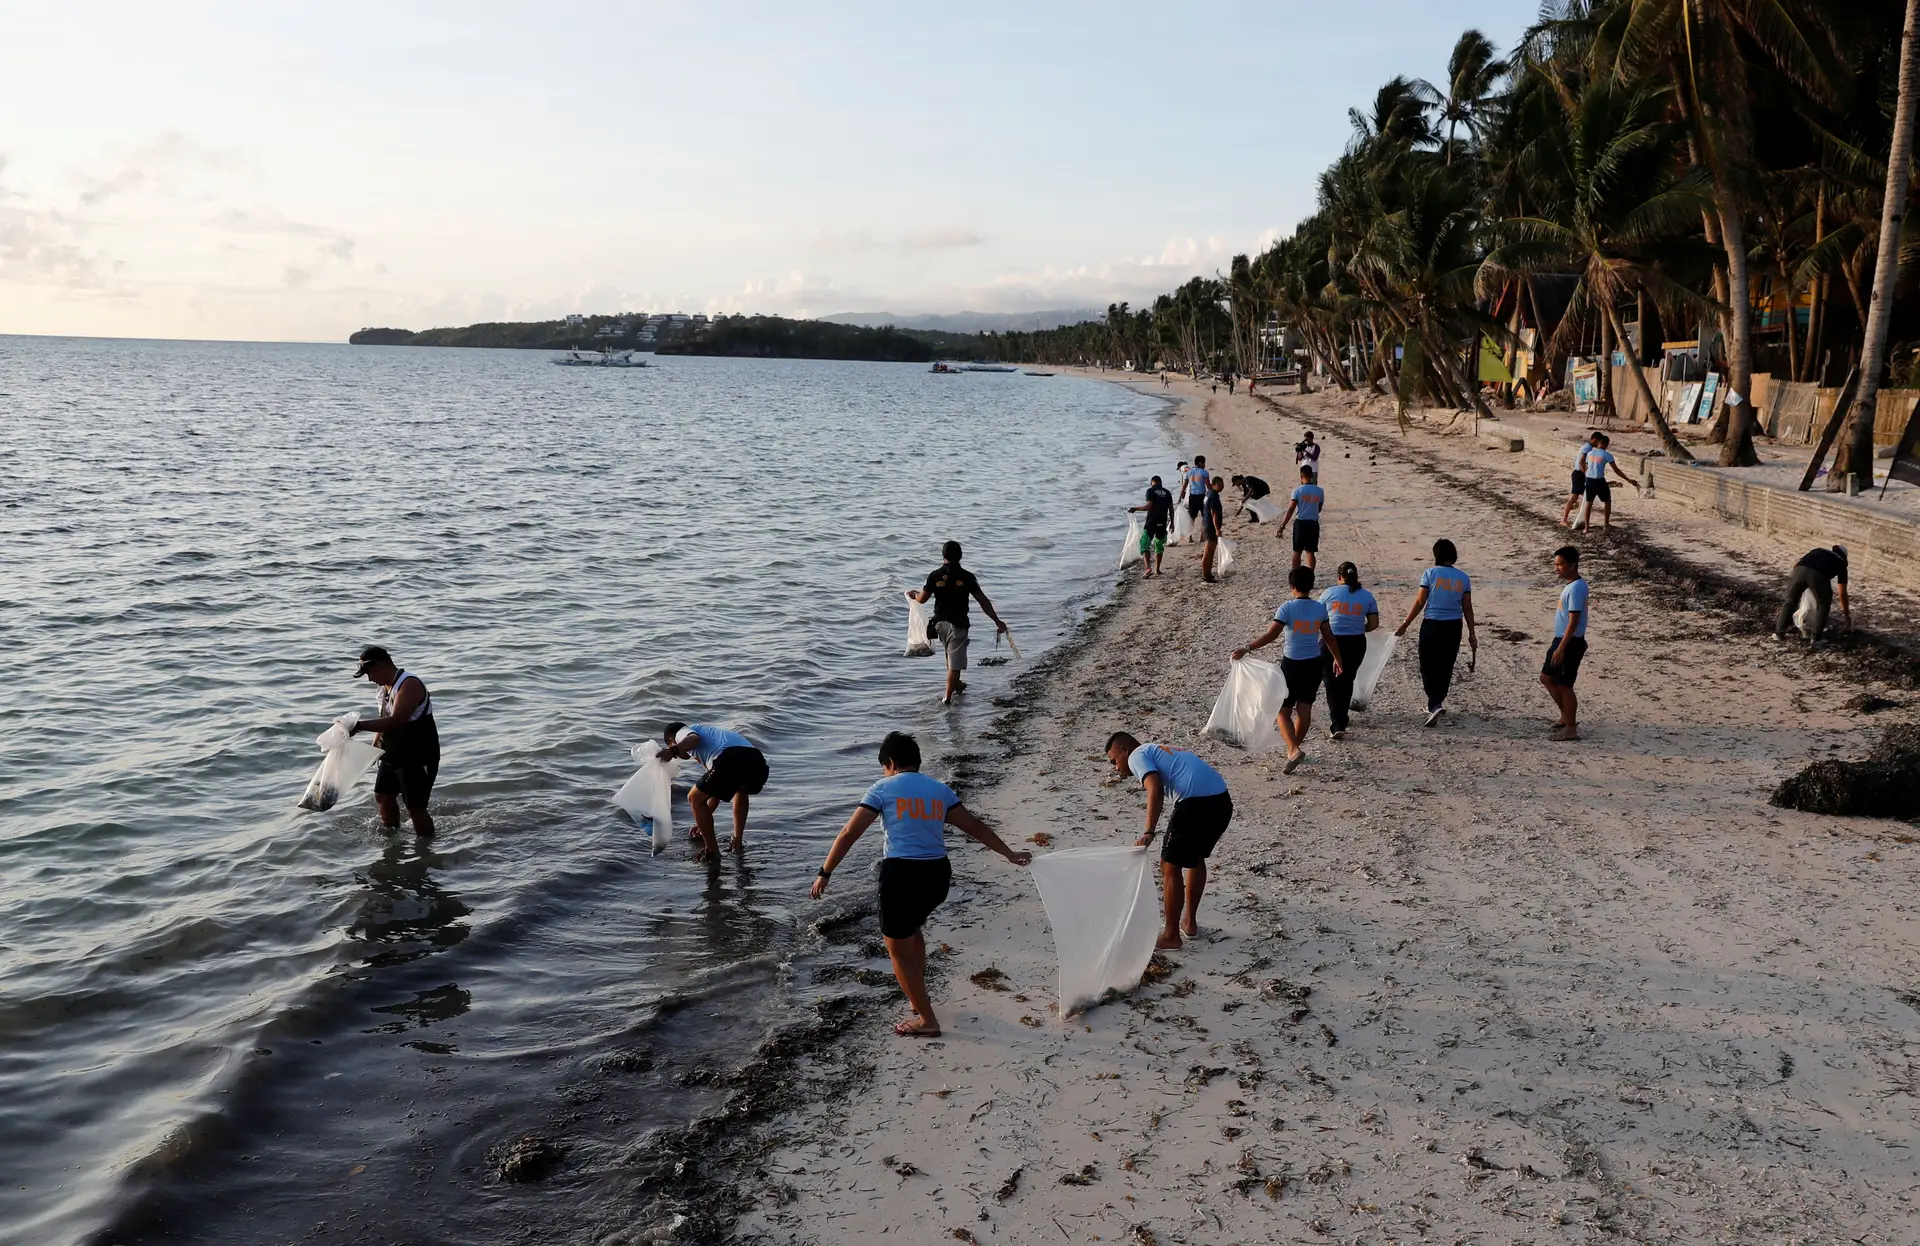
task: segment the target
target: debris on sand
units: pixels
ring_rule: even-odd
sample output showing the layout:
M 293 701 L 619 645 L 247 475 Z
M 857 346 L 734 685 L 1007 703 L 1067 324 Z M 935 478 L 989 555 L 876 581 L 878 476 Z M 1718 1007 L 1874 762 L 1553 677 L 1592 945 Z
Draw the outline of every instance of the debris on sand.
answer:
M 1007 975 L 997 967 L 989 967 L 969 975 L 969 979 L 974 985 L 983 989 L 1003 992 L 1009 990 L 1006 981 Z
M 524 1183 L 538 1182 L 551 1174 L 564 1158 L 567 1149 L 531 1132 L 509 1145 L 496 1146 L 487 1153 L 495 1180 L 503 1182 Z
M 1061 1175 L 1058 1182 L 1063 1185 L 1088 1186 L 1093 1185 L 1097 1177 L 1097 1170 L 1095 1165 L 1089 1163 L 1081 1166 L 1077 1171 Z
M 1920 727 L 1903 724 L 1886 729 L 1880 743 L 1865 762 L 1830 759 L 1815 762 L 1779 784 L 1770 799 L 1775 806 L 1822 814 L 1902 819 L 1920 817 Z
M 1024 1172 L 1024 1167 L 1015 1169 L 1012 1173 L 1001 1185 L 994 1196 L 996 1201 L 1003 1204 L 1017 1192 L 1021 1178 Z
M 1872 693 L 1862 693 L 1842 703 L 1842 708 L 1855 713 L 1864 714 L 1871 714 L 1887 709 L 1898 708 L 1900 703 Z

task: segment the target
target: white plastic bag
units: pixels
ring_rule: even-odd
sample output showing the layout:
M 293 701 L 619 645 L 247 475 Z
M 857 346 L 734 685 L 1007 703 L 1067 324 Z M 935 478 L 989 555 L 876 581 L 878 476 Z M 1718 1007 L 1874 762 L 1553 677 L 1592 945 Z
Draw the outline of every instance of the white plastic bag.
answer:
M 934 649 L 930 636 L 930 617 L 926 604 L 916 600 L 911 593 L 903 591 L 908 605 L 907 635 L 904 656 L 911 657 L 932 656 Z
M 1245 508 L 1254 518 L 1256 522 L 1272 523 L 1277 521 L 1283 510 L 1269 498 L 1250 499 L 1245 504 Z
M 1261 752 L 1280 744 L 1282 739 L 1275 720 L 1287 693 L 1284 674 L 1277 665 L 1250 658 L 1243 658 L 1232 663 L 1229 675 L 1204 729 L 1206 734 L 1213 735 L 1253 752 Z
M 1370 703 L 1381 675 L 1397 648 L 1397 638 L 1392 632 L 1381 629 L 1367 636 L 1368 648 L 1355 679 L 1351 699 L 1352 708 L 1365 710 Z
M 1174 509 L 1171 542 L 1176 544 L 1193 540 L 1194 530 L 1193 518 L 1189 515 L 1184 499 L 1176 502 Z
M 315 811 L 325 811 L 333 807 L 383 752 L 370 738 L 348 734 L 360 717 L 355 712 L 338 717 L 315 741 L 325 755 L 298 803 L 299 808 Z
M 1813 640 L 1813 619 L 1817 611 L 1817 599 L 1813 593 L 1803 590 L 1796 610 L 1793 616 L 1793 625 L 1808 640 Z
M 613 802 L 628 813 L 636 823 L 651 830 L 653 855 L 660 855 L 672 840 L 672 781 L 678 774 L 680 763 L 675 757 L 663 760 L 657 756 L 663 745 L 651 742 L 632 747 L 631 754 L 640 767 L 614 795 Z
M 1235 559 L 1235 547 L 1233 543 L 1222 538 L 1218 543 L 1218 555 L 1215 570 L 1216 576 L 1224 577 L 1234 565 Z
M 1135 562 L 1141 561 L 1143 557 L 1140 546 L 1143 529 L 1142 521 L 1138 513 L 1130 513 L 1127 530 L 1119 565 L 1123 569 Z
M 1126 846 L 1070 849 L 1042 855 L 1031 862 L 1030 873 L 1039 890 L 1054 937 L 1059 963 L 1059 1014 L 1064 1018 L 1101 1002 L 1109 991 L 1126 991 L 1138 984 L 1151 959 L 1161 924 L 1151 849 Z

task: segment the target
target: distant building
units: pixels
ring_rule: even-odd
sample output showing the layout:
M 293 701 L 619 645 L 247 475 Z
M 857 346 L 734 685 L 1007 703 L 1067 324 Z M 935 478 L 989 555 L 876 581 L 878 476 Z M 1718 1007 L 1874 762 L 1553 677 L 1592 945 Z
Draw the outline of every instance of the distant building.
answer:
M 581 314 L 570 314 L 565 317 L 565 323 L 570 327 L 578 327 L 584 325 L 585 317 Z

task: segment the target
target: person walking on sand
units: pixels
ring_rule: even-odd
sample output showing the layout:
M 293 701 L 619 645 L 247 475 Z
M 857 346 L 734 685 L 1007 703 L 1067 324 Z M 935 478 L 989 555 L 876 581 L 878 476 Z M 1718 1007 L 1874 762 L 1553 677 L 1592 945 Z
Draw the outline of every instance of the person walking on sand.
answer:
M 672 721 L 663 732 L 664 747 L 657 752 L 659 760 L 697 758 L 705 771 L 689 791 L 688 802 L 694 821 L 694 836 L 702 846 L 695 859 L 717 863 L 719 858 L 714 813 L 722 803 L 732 803 L 733 829 L 729 852 L 742 854 L 751 798 L 760 794 L 770 772 L 764 754 L 743 735 L 721 727 Z
M 398 805 L 404 804 L 415 833 L 424 839 L 434 836 L 437 830 L 428 806 L 440 763 L 440 743 L 430 693 L 420 677 L 398 668 L 385 648 L 376 645 L 363 648 L 355 678 L 365 677 L 380 689 L 380 715 L 354 724 L 348 733 L 375 732 L 374 743 L 382 749 L 374 786 L 375 801 L 383 824 L 390 830 L 399 827 Z
M 1154 743 L 1143 744 L 1126 732 L 1114 732 L 1107 741 L 1105 755 L 1117 773 L 1139 778 L 1147 794 L 1146 829 L 1135 845 L 1145 848 L 1154 838 L 1167 793 L 1171 792 L 1175 802 L 1161 851 L 1163 890 L 1163 929 L 1155 946 L 1166 951 L 1181 947 L 1184 938 L 1198 935 L 1197 914 L 1207 880 L 1207 859 L 1231 822 L 1233 807 L 1226 782 L 1218 772 L 1195 754 Z
M 1210 483 L 1200 511 L 1202 548 L 1201 566 L 1204 583 L 1216 583 L 1218 578 L 1214 573 L 1218 545 L 1224 525 L 1224 509 L 1221 501 L 1222 481 L 1215 477 Z
M 1554 637 L 1549 646 L 1539 679 L 1559 709 L 1559 717 L 1550 734 L 1552 739 L 1569 741 L 1581 739 L 1577 722 L 1578 703 L 1574 685 L 1587 648 L 1585 637 L 1588 620 L 1589 585 L 1579 572 L 1580 549 L 1568 544 L 1555 551 L 1553 563 L 1556 574 L 1564 583 L 1559 596 L 1554 625 Z
M 1161 477 L 1155 475 L 1151 479 L 1143 504 L 1130 507 L 1129 513 L 1145 511 L 1146 517 L 1139 546 L 1144 568 L 1144 578 L 1153 578 L 1163 574 L 1163 561 L 1174 502 L 1171 492 L 1163 486 Z
M 931 599 L 935 604 L 933 619 L 935 635 L 941 640 L 946 657 L 946 681 L 942 704 L 948 704 L 967 687 L 960 674 L 966 669 L 970 620 L 969 598 L 975 599 L 1001 634 L 1008 630 L 971 572 L 961 565 L 962 545 L 949 539 L 942 547 L 943 564 L 929 575 L 922 590 L 909 594 L 922 604 Z
M 1588 440 L 1580 443 L 1577 449 L 1571 476 L 1570 493 L 1563 507 L 1560 526 L 1572 527 L 1572 514 L 1579 508 L 1586 492 L 1586 469 L 1588 452 L 1601 446 L 1602 436 L 1597 430 L 1592 432 Z
M 1326 685 L 1330 712 L 1329 739 L 1342 740 L 1349 725 L 1354 682 L 1368 650 L 1367 633 L 1376 630 L 1380 623 L 1377 601 L 1372 593 L 1362 586 L 1356 564 L 1347 561 L 1340 563 L 1335 572 L 1339 582 L 1322 593 L 1319 601 L 1327 608 L 1332 641 L 1326 660 Z
M 1209 491 L 1210 475 L 1205 466 L 1205 456 L 1195 456 L 1191 466 L 1184 469 L 1182 478 L 1185 484 L 1187 509 L 1190 520 L 1197 522 L 1206 497 Z
M 1461 642 L 1463 622 L 1468 644 L 1477 655 L 1477 638 L 1471 598 L 1471 582 L 1467 574 L 1456 567 L 1457 549 L 1449 539 L 1436 540 L 1432 550 L 1435 565 L 1423 573 L 1418 591 L 1406 618 L 1394 634 L 1402 636 L 1417 616 L 1423 619 L 1418 639 L 1419 664 L 1428 706 L 1427 727 L 1435 726 L 1443 714 Z
M 1609 467 L 1622 482 L 1638 490 L 1638 485 L 1625 475 L 1618 466 L 1617 461 L 1608 448 L 1610 440 L 1605 433 L 1595 434 L 1598 444 L 1589 448 L 1585 457 L 1585 505 L 1583 513 L 1582 532 L 1590 532 L 1591 513 L 1596 500 L 1603 506 L 1603 535 L 1610 532 L 1611 488 L 1604 474 Z
M 1851 619 L 1848 595 L 1848 551 L 1846 546 L 1837 544 L 1828 549 L 1815 548 L 1802 557 L 1795 566 L 1773 632 L 1775 641 L 1785 641 L 1788 628 L 1792 626 L 1803 593 L 1812 593 L 1814 600 L 1814 609 L 1809 624 L 1808 638 L 1813 645 L 1819 643 L 1829 618 L 1834 598 L 1834 585 L 1838 584 L 1838 598 L 1846 628 L 1851 631 Z
M 915 1015 L 894 1026 L 900 1036 L 931 1038 L 941 1033 L 926 987 L 924 923 L 949 893 L 951 871 L 944 840 L 944 826 L 951 824 L 1017 866 L 1030 865 L 1032 853 L 1011 850 L 989 826 L 965 808 L 954 789 L 920 773 L 921 751 L 913 735 L 893 731 L 882 740 L 877 757 L 884 776 L 870 787 L 833 842 L 810 892 L 814 900 L 823 898 L 835 870 L 876 818 L 882 822 L 885 847 L 878 874 L 878 902 L 883 939 L 897 980 Z
M 1285 635 L 1281 668 L 1288 692 L 1275 721 L 1289 752 L 1282 773 L 1290 773 L 1306 758 L 1303 745 L 1311 724 L 1311 711 L 1323 678 L 1323 662 L 1330 658 L 1335 677 L 1344 674 L 1346 669 L 1330 626 L 1327 606 L 1311 597 L 1315 575 L 1309 567 L 1294 567 L 1287 578 L 1292 596 L 1277 609 L 1266 632 L 1231 654 L 1235 661 Z
M 1299 467 L 1300 483 L 1292 492 L 1288 508 L 1279 521 L 1276 537 L 1285 535 L 1289 521 L 1293 520 L 1293 550 L 1292 565 L 1297 568 L 1303 565 L 1310 569 L 1315 568 L 1320 537 L 1320 520 L 1325 498 L 1324 489 L 1316 483 L 1316 473 L 1314 467 L 1303 463 Z

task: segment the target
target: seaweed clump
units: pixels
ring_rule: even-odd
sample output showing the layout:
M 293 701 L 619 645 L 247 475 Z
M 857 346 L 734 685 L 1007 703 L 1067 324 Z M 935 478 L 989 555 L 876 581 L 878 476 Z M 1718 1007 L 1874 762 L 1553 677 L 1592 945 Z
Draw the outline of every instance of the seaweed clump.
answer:
M 1775 806 L 1820 814 L 1898 819 L 1920 818 L 1920 725 L 1904 724 L 1889 727 L 1865 761 L 1831 759 L 1814 762 L 1781 783 L 1769 798 Z

